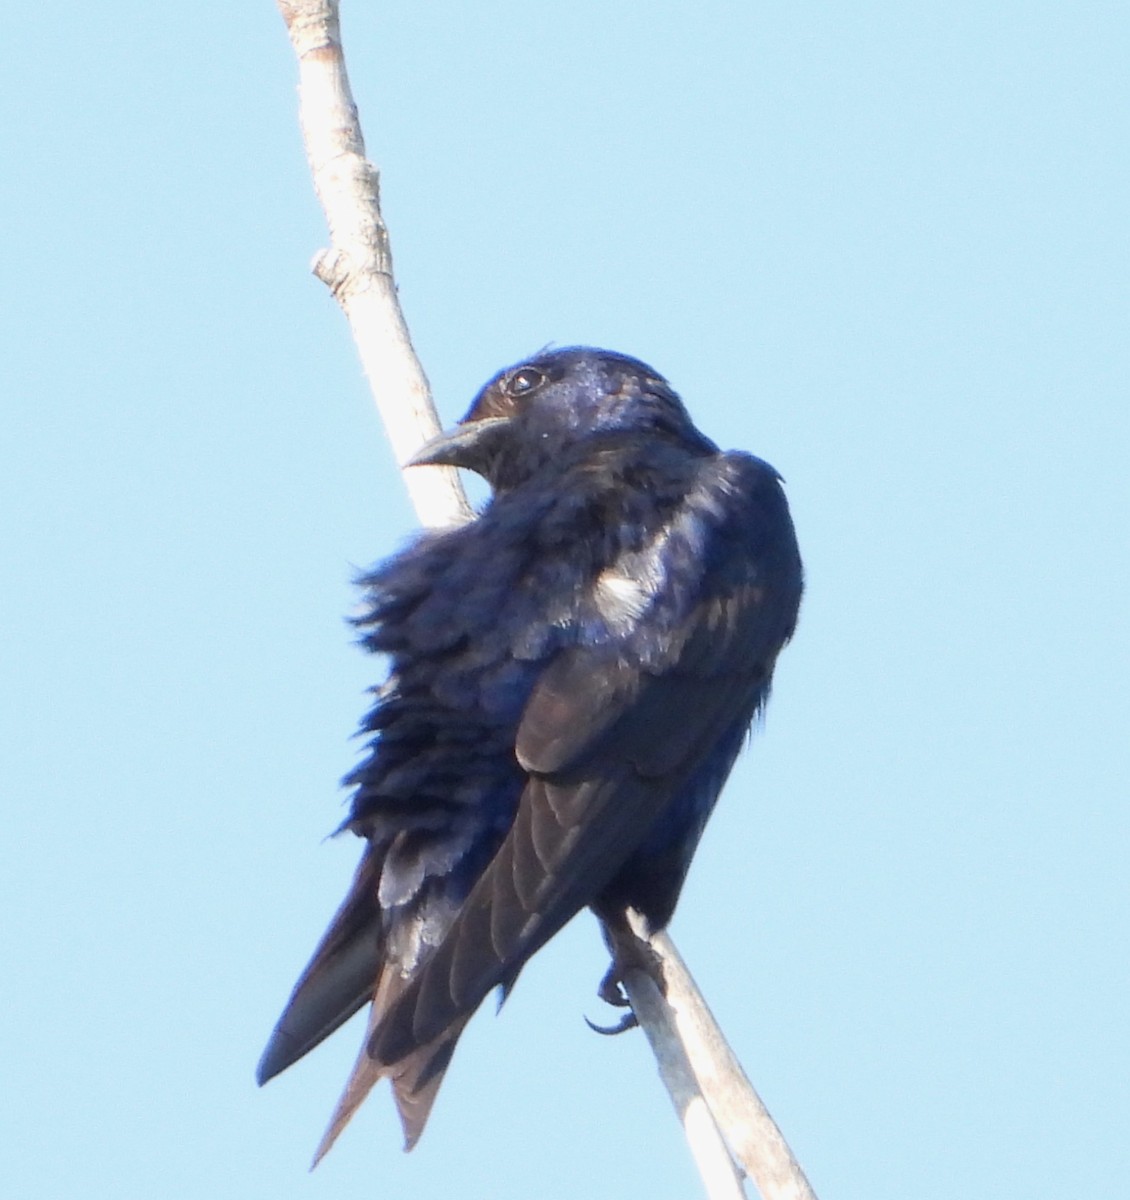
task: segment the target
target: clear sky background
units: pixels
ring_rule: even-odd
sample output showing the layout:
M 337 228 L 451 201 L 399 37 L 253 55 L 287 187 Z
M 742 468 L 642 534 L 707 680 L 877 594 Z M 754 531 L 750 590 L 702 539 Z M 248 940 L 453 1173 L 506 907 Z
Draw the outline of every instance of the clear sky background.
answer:
M 698 857 L 672 931 L 823 1200 L 1124 1196 L 1130 1168 L 1128 553 L 1130 424 L 1130 20 L 1124 2 L 477 3 L 348 3 L 346 44 L 372 156 L 380 164 L 402 298 L 446 424 L 493 371 L 547 343 L 595 342 L 645 358 L 672 380 L 706 433 L 771 460 L 785 475 L 809 575 L 800 630 L 782 659 L 766 727 L 733 775 Z M 0 823 L 0 1192 L 23 1198 L 543 1200 L 623 1196 L 684 1200 L 699 1187 L 640 1035 L 600 1040 L 584 1026 L 605 961 L 594 920 L 582 915 L 530 967 L 498 1020 L 486 1005 L 466 1034 L 420 1148 L 404 1157 L 389 1095 L 376 1093 L 315 1175 L 305 1168 L 361 1039 L 354 1024 L 261 1092 L 252 1070 L 288 991 L 346 887 L 359 847 L 323 839 L 343 815 L 337 781 L 356 760 L 351 736 L 377 668 L 350 644 L 351 573 L 401 546 L 415 526 L 338 310 L 306 265 L 326 239 L 297 134 L 293 55 L 271 4 L 26 5 L 10 20 L 0 55 L 4 320 L 0 321 L 3 819 Z

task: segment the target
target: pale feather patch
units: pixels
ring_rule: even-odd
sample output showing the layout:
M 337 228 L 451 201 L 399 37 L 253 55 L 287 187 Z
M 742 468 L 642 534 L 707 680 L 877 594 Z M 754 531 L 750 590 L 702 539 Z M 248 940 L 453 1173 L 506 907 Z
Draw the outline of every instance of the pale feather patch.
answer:
M 608 568 L 597 577 L 594 588 L 594 598 L 598 612 L 610 626 L 617 627 L 637 621 L 647 609 L 653 596 L 644 582 L 615 568 Z

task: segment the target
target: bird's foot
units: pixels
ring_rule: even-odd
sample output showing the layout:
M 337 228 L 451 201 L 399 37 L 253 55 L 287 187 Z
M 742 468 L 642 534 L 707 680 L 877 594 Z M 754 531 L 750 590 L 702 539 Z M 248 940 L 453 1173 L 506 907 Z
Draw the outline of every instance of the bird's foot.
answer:
M 597 993 L 601 1000 L 610 1006 L 623 1008 L 630 1006 L 630 1001 L 624 988 L 623 981 L 623 973 L 620 963 L 614 960 L 610 965 L 600 982 Z
M 612 954 L 612 962 L 599 984 L 598 995 L 608 1005 L 618 1008 L 630 1008 L 630 1000 L 623 982 L 629 971 L 642 971 L 663 990 L 664 986 L 662 972 L 657 955 L 643 938 L 635 933 L 624 923 L 615 923 L 605 920 L 605 935 Z M 638 1026 L 638 1020 L 634 1012 L 628 1011 L 615 1023 L 608 1026 L 598 1025 L 586 1019 L 586 1023 L 596 1032 L 610 1036 L 620 1034 Z
M 598 985 L 598 995 L 603 1002 L 611 1006 L 621 1008 L 630 1008 L 630 1001 L 624 989 L 619 965 L 614 960 Z M 586 1022 L 593 1031 L 608 1036 L 615 1036 L 636 1027 L 639 1023 L 633 1011 L 628 1011 L 622 1015 L 618 1021 L 611 1025 L 599 1025 L 585 1018 Z

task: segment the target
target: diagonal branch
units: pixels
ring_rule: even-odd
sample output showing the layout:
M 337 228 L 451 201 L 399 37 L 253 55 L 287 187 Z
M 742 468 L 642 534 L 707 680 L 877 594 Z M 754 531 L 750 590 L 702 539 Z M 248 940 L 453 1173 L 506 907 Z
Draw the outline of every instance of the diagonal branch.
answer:
M 815 1194 L 779 1129 L 736 1058 L 682 958 L 666 931 L 648 934 L 640 916 L 629 909 L 627 932 L 606 928 L 618 960 L 639 964 L 641 942 L 651 950 L 652 969 L 634 966 L 622 974 L 621 981 L 636 1014 L 649 1039 L 677 1111 L 684 1115 L 676 1089 L 688 1086 L 679 1073 L 689 1069 L 709 1112 L 743 1172 L 753 1181 L 764 1200 L 816 1200 Z M 671 1044 L 680 1050 L 669 1070 L 677 1074 L 674 1088 L 668 1080 L 664 1066 Z M 620 937 L 635 939 L 623 952 L 614 946 Z
M 301 127 L 315 189 L 327 219 L 333 247 L 316 255 L 312 270 L 330 288 L 349 321 L 370 387 L 398 462 L 404 464 L 426 439 L 441 432 L 428 382 L 413 349 L 396 293 L 388 235 L 379 207 L 379 177 L 376 167 L 366 158 L 363 137 L 346 70 L 336 0 L 278 0 L 298 60 Z M 454 468 L 429 467 L 403 473 L 405 485 L 421 522 L 427 526 L 442 526 L 469 519 L 472 514 Z
M 332 248 L 315 257 L 313 272 L 329 286 L 348 319 L 375 400 L 398 462 L 402 464 L 440 428 L 424 373 L 415 354 L 396 294 L 388 234 L 380 212 L 378 171 L 368 159 L 344 61 L 337 0 L 277 0 L 299 63 L 300 121 L 314 184 L 328 223 Z M 743 1196 L 742 1173 L 753 1179 L 764 1200 L 816 1200 L 777 1128 L 750 1085 L 668 936 L 624 929 L 606 931 L 611 940 L 626 947 L 622 962 L 654 962 L 654 969 L 626 969 L 622 980 L 635 1014 L 646 1033 L 711 1200 L 735 1200 Z M 452 525 L 473 516 L 455 470 L 428 466 L 404 473 L 405 483 L 420 520 L 426 526 Z

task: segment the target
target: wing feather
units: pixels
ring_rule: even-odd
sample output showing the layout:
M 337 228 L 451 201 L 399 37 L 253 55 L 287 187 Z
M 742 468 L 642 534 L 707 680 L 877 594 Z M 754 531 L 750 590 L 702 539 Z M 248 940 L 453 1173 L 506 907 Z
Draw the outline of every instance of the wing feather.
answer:
M 349 891 L 298 982 L 270 1038 L 256 1071 L 260 1085 L 291 1065 L 338 1028 L 371 999 L 385 961 L 378 900 L 380 858 L 368 847 L 362 858 Z
M 662 652 L 647 655 L 622 642 L 576 646 L 560 651 L 546 666 L 525 707 L 514 744 L 518 762 L 530 774 L 514 822 L 501 847 L 476 884 L 443 941 L 401 995 L 369 1042 L 369 1053 L 377 1062 L 394 1063 L 441 1035 L 452 1022 L 465 1020 L 495 985 L 511 985 L 524 962 L 584 906 L 593 903 L 708 759 L 724 736 L 747 726 L 765 697 L 776 655 L 791 633 L 799 590 L 799 564 L 766 573 L 764 557 L 749 551 L 713 556 L 721 565 L 701 583 L 696 604 L 680 616 L 676 635 L 664 634 Z

